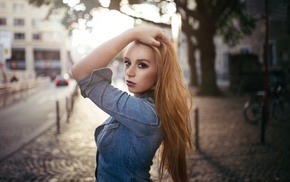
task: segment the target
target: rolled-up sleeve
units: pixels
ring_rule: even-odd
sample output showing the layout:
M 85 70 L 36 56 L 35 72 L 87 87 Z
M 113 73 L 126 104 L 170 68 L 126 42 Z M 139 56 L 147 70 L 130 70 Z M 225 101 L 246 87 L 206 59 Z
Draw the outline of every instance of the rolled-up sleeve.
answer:
M 112 71 L 110 69 L 106 68 L 101 68 L 103 69 L 96 69 L 92 72 L 90 76 L 83 79 L 78 82 L 78 84 L 80 88 L 81 92 L 81 95 L 86 98 L 94 88 L 94 87 L 98 85 L 98 83 L 106 82 L 110 84 L 111 84 L 112 75 Z M 89 86 L 91 85 L 95 85 L 93 87 Z
M 156 113 L 154 104 L 143 98 L 137 98 L 112 86 L 111 83 L 112 75 L 112 71 L 108 68 L 104 68 L 100 69 L 97 69 L 92 72 L 90 76 L 83 79 L 78 82 L 80 88 L 82 96 L 90 98 L 97 106 L 114 118 L 123 124 L 136 134 L 142 136 L 149 134 L 152 130 L 154 128 L 160 124 L 159 120 Z

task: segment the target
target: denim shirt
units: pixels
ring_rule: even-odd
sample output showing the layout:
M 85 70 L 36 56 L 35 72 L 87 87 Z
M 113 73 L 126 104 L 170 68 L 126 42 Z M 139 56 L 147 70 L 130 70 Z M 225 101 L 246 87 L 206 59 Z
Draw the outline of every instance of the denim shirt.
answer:
M 98 151 L 97 160 L 96 181 L 103 182 L 135 182 L 151 181 L 149 172 L 152 161 L 156 151 L 159 147 L 162 141 L 162 133 L 161 124 L 156 112 L 154 103 L 152 98 L 142 97 L 135 97 L 125 92 L 119 90 L 111 85 L 112 72 L 109 68 L 95 69 L 88 78 L 87 77 L 79 81 L 79 85 L 83 96 L 91 99 L 97 106 L 110 115 L 103 125 L 97 128 L 95 134 L 95 139 Z

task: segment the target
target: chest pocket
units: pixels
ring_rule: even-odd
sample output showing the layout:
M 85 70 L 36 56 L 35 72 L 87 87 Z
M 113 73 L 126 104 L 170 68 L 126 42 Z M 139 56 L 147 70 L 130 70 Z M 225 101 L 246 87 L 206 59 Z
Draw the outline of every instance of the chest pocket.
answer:
M 109 123 L 105 125 L 104 125 L 103 129 L 102 129 L 97 137 L 97 146 L 100 147 L 98 146 L 104 147 L 108 145 L 112 142 L 113 139 L 117 128 L 119 127 L 120 123 L 118 122 L 111 122 L 113 123 Z

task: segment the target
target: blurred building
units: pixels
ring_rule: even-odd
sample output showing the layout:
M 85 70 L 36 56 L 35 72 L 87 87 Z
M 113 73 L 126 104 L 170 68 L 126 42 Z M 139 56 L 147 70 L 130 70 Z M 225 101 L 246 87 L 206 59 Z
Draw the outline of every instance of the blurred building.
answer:
M 242 84 L 247 84 L 247 79 L 254 83 L 263 82 L 264 60 L 265 56 L 264 52 L 265 38 L 265 0 L 246 0 L 246 12 L 257 19 L 256 27 L 251 36 L 245 38 L 239 42 L 239 44 L 234 47 L 229 47 L 223 44 L 222 40 L 218 36 L 216 39 L 217 54 L 216 61 L 217 74 L 219 79 L 226 79 L 231 81 L 231 74 L 238 74 L 239 80 L 239 87 L 242 87 Z M 274 79 L 283 79 L 284 83 L 290 88 L 290 35 L 290 5 L 289 1 L 281 0 L 268 0 L 269 6 L 269 25 L 268 29 L 269 33 L 268 50 L 268 54 L 270 77 L 277 77 Z M 243 66 L 236 66 L 237 70 L 232 70 L 231 73 L 228 72 L 231 62 L 232 55 L 240 55 L 245 58 Z M 251 58 L 256 57 L 256 60 L 249 59 L 244 55 L 249 55 Z M 260 70 L 262 70 L 261 76 L 256 76 Z M 260 63 L 260 67 L 256 66 Z
M 47 20 L 46 17 L 49 10 L 49 6 L 36 7 L 27 3 L 27 0 L 0 0 L 0 32 L 10 33 L 11 37 L 11 54 L 10 58 L 5 60 L 5 69 L 8 71 L 20 71 L 20 70 L 31 73 L 36 76 L 49 76 L 53 78 L 56 75 L 68 72 L 70 59 L 67 43 L 66 42 L 67 32 L 65 28 L 61 23 L 63 17 L 65 12 L 58 11 L 56 12 L 51 12 L 51 16 Z

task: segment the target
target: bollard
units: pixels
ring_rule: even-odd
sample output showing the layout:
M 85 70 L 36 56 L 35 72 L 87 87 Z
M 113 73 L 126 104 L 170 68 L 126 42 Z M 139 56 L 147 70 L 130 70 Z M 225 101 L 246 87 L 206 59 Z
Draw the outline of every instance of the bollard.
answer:
M 6 90 L 8 90 L 6 86 L 4 89 L 4 96 L 3 107 L 6 106 L 6 100 L 8 96 L 9 98 L 9 92 Z
M 199 149 L 199 117 L 198 108 L 196 107 L 194 111 L 195 111 L 195 146 L 198 151 Z
M 59 107 L 59 103 L 60 102 L 56 101 L 56 120 L 57 130 L 57 134 L 61 133 L 60 132 L 60 114 Z
M 77 97 L 78 95 L 78 86 L 76 84 L 74 92 L 74 97 Z
M 68 105 L 70 104 L 68 104 L 69 100 L 67 96 L 66 98 L 66 105 L 67 119 L 67 123 L 69 123 L 70 112 L 69 107 Z
M 70 107 L 72 111 L 74 104 L 74 95 L 72 95 L 71 98 L 71 107 Z

